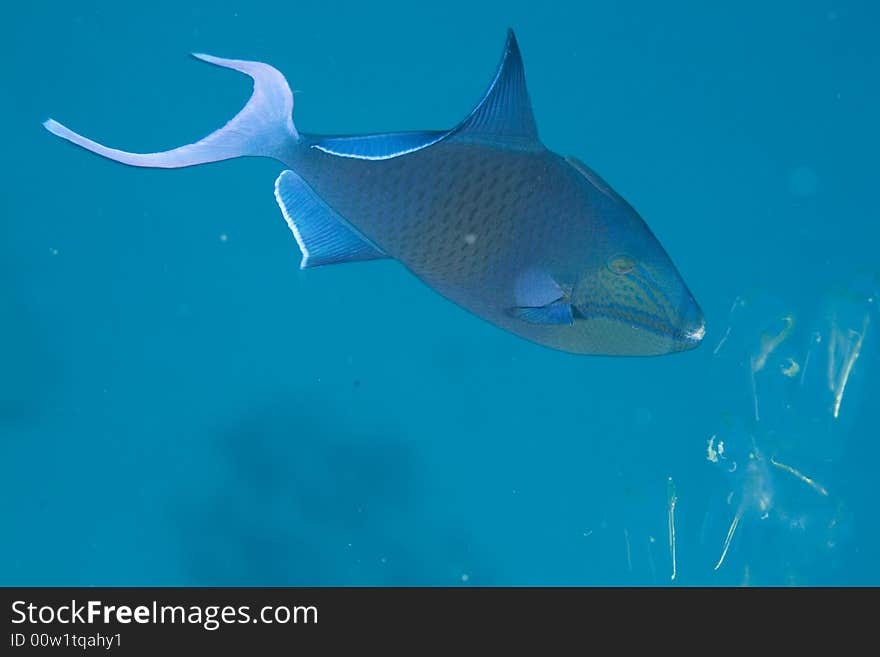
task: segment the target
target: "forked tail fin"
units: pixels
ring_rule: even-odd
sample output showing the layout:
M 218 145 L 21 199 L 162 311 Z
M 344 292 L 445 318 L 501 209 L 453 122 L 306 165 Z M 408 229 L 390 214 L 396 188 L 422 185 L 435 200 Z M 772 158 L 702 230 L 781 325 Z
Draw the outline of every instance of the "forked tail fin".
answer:
M 105 157 L 131 166 L 162 168 L 178 168 L 245 156 L 279 157 L 299 136 L 292 121 L 293 97 L 287 81 L 277 69 L 265 63 L 220 58 L 202 54 L 193 54 L 196 58 L 219 66 L 237 70 L 250 76 L 254 82 L 253 93 L 244 108 L 223 127 L 194 143 L 163 152 L 140 154 L 109 148 L 74 132 L 51 118 L 42 124 L 48 131 L 81 147 Z

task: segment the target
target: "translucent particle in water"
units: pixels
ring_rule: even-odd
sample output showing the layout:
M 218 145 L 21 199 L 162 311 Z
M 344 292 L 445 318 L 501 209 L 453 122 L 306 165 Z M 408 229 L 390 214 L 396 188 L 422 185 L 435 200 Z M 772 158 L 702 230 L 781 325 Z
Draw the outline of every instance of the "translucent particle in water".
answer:
M 466 244 L 470 245 L 474 245 L 477 239 L 477 236 L 473 233 L 468 233 L 464 236 L 464 240 Z
M 833 407 L 832 412 L 834 419 L 838 418 L 842 401 L 846 386 L 856 360 L 858 359 L 870 320 L 870 315 L 865 313 L 860 332 L 852 329 L 842 330 L 835 319 L 832 324 L 831 334 L 828 343 L 828 385 L 833 397 Z
M 632 568 L 631 549 L 628 530 L 626 527 L 623 531 L 625 541 L 627 565 L 629 571 L 632 572 Z
M 752 356 L 751 361 L 752 372 L 756 373 L 762 370 L 766 364 L 768 358 L 790 334 L 794 326 L 794 319 L 790 314 L 782 317 L 778 332 L 766 332 L 761 334 L 760 339 L 760 345 L 758 353 Z
M 633 420 L 636 427 L 640 429 L 646 429 L 651 425 L 653 418 L 651 411 L 647 408 L 643 407 L 639 407 L 634 410 Z
M 731 326 L 728 326 L 720 341 L 716 346 L 713 351 L 713 355 L 717 355 L 729 337 L 731 330 Z
M 773 497 L 771 487 L 770 478 L 765 459 L 756 446 L 752 443 L 752 447 L 748 453 L 740 491 L 740 500 L 722 545 L 721 554 L 714 568 L 716 572 L 723 564 L 741 519 L 746 511 L 750 509 L 756 510 L 760 515 L 761 520 L 767 519 L 773 505 Z M 734 493 L 732 489 L 727 498 L 727 505 L 733 504 Z M 729 471 L 736 471 L 735 467 Z
M 219 236 L 219 240 L 224 243 L 228 241 L 228 235 L 225 233 L 221 233 Z
M 836 519 L 845 511 L 833 492 L 811 476 L 818 461 L 832 462 L 833 456 L 821 441 L 826 431 L 830 434 L 836 416 L 843 417 L 856 410 L 852 397 L 866 356 L 871 355 L 871 332 L 877 315 L 869 299 L 877 298 L 880 278 L 870 272 L 835 292 L 814 309 L 803 308 L 796 313 L 777 304 L 758 322 L 734 324 L 730 336 L 718 350 L 730 357 L 727 362 L 738 369 L 745 365 L 744 397 L 745 405 L 743 416 L 725 417 L 725 426 L 703 437 L 702 454 L 731 481 L 718 535 L 710 539 L 717 547 L 715 569 L 719 570 L 742 537 L 739 525 L 774 523 L 773 541 L 743 543 L 741 558 L 744 562 L 757 557 L 761 565 L 752 561 L 752 578 L 771 562 L 764 551 L 774 550 L 784 557 L 786 570 L 804 565 L 808 549 L 831 549 L 840 530 L 835 527 Z M 760 424 L 747 417 L 753 396 L 756 416 L 760 399 Z M 721 436 L 726 449 L 723 456 L 717 453 Z M 758 382 L 750 391 L 748 375 Z M 741 325 L 748 327 L 745 335 L 739 335 Z M 755 302 L 751 302 L 752 309 L 764 310 Z M 809 329 L 803 318 L 816 323 Z M 797 551 L 787 549 L 796 545 Z
M 811 167 L 804 165 L 800 165 L 790 171 L 788 179 L 788 185 L 790 193 L 794 196 L 799 197 L 807 197 L 815 194 L 818 186 L 818 177 L 815 171 Z
M 757 386 L 756 382 L 754 369 L 750 369 L 750 375 L 751 389 L 753 400 L 753 407 L 755 422 L 760 421 L 760 412 L 758 399 L 757 392 Z
M 707 452 L 707 459 L 711 462 L 718 463 L 718 456 L 717 451 L 714 447 L 714 442 L 717 436 L 713 435 L 708 441 Z
M 755 421 L 760 421 L 760 416 L 755 375 L 763 369 L 769 357 L 790 335 L 795 325 L 794 319 L 790 314 L 780 318 L 781 324 L 776 331 L 764 332 L 760 335 L 758 352 L 752 355 L 750 359 L 750 376 L 752 391 Z
M 720 351 L 730 336 L 732 326 L 729 324 L 727 327 L 725 332 L 713 351 L 713 355 L 717 355 Z M 732 317 L 736 311 L 745 306 L 745 300 L 738 295 L 734 300 L 728 313 L 729 317 Z
M 655 541 L 654 536 L 649 536 L 648 539 L 647 546 L 648 558 L 651 575 L 651 579 L 652 583 L 656 584 L 656 570 L 653 556 L 653 552 L 652 548 Z
M 793 467 L 778 461 L 771 457 L 769 462 L 776 467 L 792 475 L 815 490 L 818 494 L 828 497 L 828 491 L 814 480 Z
M 723 563 L 725 559 L 732 539 L 734 535 L 742 515 L 742 507 L 740 507 L 734 517 L 728 530 L 728 532 L 724 541 L 720 557 L 713 569 L 717 571 Z
M 467 583 L 469 580 L 469 575 L 466 573 L 465 573 L 461 575 L 461 580 L 463 583 Z
M 675 523 L 675 509 L 677 502 L 677 496 L 674 482 L 671 476 L 667 480 L 668 521 L 669 537 L 669 546 L 671 559 L 672 571 L 670 579 L 674 581 L 677 575 L 676 550 Z
M 801 368 L 799 364 L 792 358 L 788 357 L 784 363 L 779 366 L 783 375 L 790 378 L 796 377 Z
M 708 441 L 707 450 L 707 458 L 710 462 L 717 463 L 720 457 L 723 457 L 723 441 L 720 440 L 716 449 L 715 442 L 717 436 L 713 434 Z

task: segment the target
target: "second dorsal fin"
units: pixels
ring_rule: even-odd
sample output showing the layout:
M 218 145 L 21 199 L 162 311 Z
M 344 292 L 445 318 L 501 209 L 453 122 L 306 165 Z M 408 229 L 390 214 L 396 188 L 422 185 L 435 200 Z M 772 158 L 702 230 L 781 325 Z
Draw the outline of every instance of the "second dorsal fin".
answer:
M 526 84 L 524 68 L 516 38 L 512 30 L 508 30 L 507 39 L 503 55 L 494 79 L 480 102 L 466 119 L 451 133 L 453 137 L 483 139 L 504 142 L 515 142 L 527 147 L 539 145 L 538 133 Z

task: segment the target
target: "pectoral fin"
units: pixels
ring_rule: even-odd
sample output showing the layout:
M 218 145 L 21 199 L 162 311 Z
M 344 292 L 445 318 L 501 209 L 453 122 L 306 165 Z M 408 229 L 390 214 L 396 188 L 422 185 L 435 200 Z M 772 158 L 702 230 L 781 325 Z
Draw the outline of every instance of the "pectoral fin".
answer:
M 564 297 L 565 293 L 559 284 L 544 269 L 533 267 L 521 272 L 517 277 L 514 284 L 514 296 L 517 307 L 538 307 L 545 306 Z
M 513 316 L 524 321 L 532 324 L 551 325 L 571 325 L 573 322 L 572 306 L 566 301 L 557 301 L 545 306 L 539 307 L 515 307 L 510 311 Z

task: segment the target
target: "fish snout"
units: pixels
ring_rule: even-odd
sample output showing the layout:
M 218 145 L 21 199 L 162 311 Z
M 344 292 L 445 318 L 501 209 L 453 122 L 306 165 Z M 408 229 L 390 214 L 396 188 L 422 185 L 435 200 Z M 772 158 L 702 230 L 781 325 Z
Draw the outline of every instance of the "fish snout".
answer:
M 701 309 L 692 295 L 687 294 L 679 309 L 678 315 L 677 340 L 679 344 L 680 350 L 692 349 L 699 345 L 705 336 L 705 320 Z

